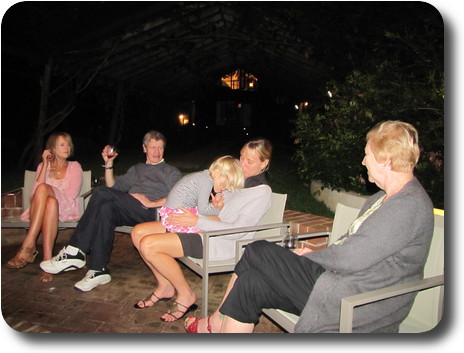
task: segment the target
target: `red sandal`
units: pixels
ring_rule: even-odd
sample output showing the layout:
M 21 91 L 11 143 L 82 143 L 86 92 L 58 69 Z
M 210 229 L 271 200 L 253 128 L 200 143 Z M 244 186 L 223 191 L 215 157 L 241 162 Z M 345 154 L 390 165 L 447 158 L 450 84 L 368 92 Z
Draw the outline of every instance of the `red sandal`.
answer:
M 199 318 L 192 317 L 188 317 L 185 321 L 184 324 L 185 330 L 186 328 L 187 333 L 198 333 L 198 324 L 201 319 Z M 208 316 L 207 319 L 207 327 L 208 333 L 212 333 L 212 331 L 210 323 L 210 316 Z M 189 319 L 195 319 L 189 324 L 187 324 L 187 323 Z

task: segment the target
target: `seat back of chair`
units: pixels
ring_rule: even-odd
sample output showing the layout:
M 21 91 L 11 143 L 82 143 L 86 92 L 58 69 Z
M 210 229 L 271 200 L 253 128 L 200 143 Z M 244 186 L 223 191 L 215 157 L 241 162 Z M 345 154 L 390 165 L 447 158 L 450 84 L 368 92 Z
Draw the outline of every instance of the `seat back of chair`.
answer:
M 340 203 L 337 204 L 337 205 L 331 232 L 328 241 L 328 245 L 330 245 L 347 232 L 352 222 L 359 216 L 360 208 L 351 207 Z
M 23 211 L 30 207 L 30 199 L 32 195 L 32 191 L 34 183 L 36 176 L 36 172 L 34 171 L 26 170 L 24 176 L 24 184 L 22 193 Z M 81 188 L 79 195 L 81 195 L 91 190 L 91 170 L 87 171 L 83 171 L 83 180 Z
M 416 297 L 410 312 L 407 317 L 400 326 L 400 332 L 425 332 L 435 327 L 441 321 L 443 306 L 443 286 L 440 286 L 419 292 Z M 434 230 L 429 252 L 424 269 L 424 278 L 440 275 L 444 273 L 444 211 L 436 209 L 434 217 Z
M 87 170 L 89 171 L 83 171 L 83 177 L 81 189 L 79 195 L 81 195 L 91 190 L 92 186 L 91 170 Z
M 24 176 L 24 181 L 22 193 L 22 202 L 23 210 L 29 209 L 30 205 L 30 199 L 32 195 L 32 190 L 35 179 L 36 173 L 35 171 L 26 170 Z
M 259 223 L 259 225 L 271 224 L 276 223 L 281 223 L 283 220 L 283 216 L 286 204 L 287 194 L 272 193 L 271 205 L 268 211 L 264 214 Z M 266 238 L 273 235 L 277 235 L 281 234 L 282 227 L 279 229 L 273 229 L 261 231 L 256 232 L 254 238 L 257 239 Z

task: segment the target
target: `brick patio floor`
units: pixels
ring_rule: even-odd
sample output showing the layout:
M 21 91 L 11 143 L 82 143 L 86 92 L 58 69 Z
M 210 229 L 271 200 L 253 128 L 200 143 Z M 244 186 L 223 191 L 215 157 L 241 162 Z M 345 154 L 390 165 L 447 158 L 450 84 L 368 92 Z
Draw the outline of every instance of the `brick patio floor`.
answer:
M 112 274 L 112 280 L 109 284 L 100 286 L 93 290 L 85 293 L 74 289 L 73 285 L 85 275 L 86 268 L 55 276 L 54 282 L 40 283 L 39 278 L 40 271 L 38 264 L 41 260 L 41 254 L 37 257 L 35 262 L 22 269 L 14 270 L 6 268 L 5 263 L 14 256 L 25 234 L 25 230 L 2 229 L 1 307 L 4 319 L 9 326 L 20 332 L 47 333 L 184 333 L 183 320 L 172 323 L 161 322 L 159 318 L 170 306 L 172 302 L 160 302 L 152 308 L 144 310 L 135 310 L 132 305 L 148 295 L 154 289 L 154 278 L 133 246 L 129 235 L 117 233 L 109 266 Z M 211 275 L 210 280 L 210 310 L 216 308 L 221 301 L 231 273 Z M 308 231 L 308 226 L 304 224 L 304 219 L 312 221 L 311 231 L 331 230 L 331 219 L 319 216 L 319 225 L 314 222 L 315 216 L 299 214 L 287 210 L 286 215 L 300 218 L 291 226 L 296 231 L 300 230 Z M 197 296 L 199 303 L 201 296 L 201 278 L 181 264 L 185 276 Z M 263 315 L 255 330 L 256 333 L 283 333 L 281 329 Z M 69 239 L 72 230 L 60 231 L 54 253 L 55 255 Z M 325 238 L 313 240 L 315 249 L 325 245 Z M 201 314 L 199 308 L 193 315 Z
M 154 284 L 153 277 L 133 246 L 129 235 L 117 234 L 109 266 L 111 270 L 112 280 L 109 284 L 100 286 L 93 290 L 85 293 L 74 289 L 73 285 L 85 275 L 86 269 L 74 271 L 55 276 L 54 282 L 44 284 L 39 281 L 40 270 L 38 264 L 41 260 L 39 255 L 34 263 L 18 270 L 9 269 L 3 264 L 17 252 L 17 245 L 2 246 L 2 259 L 1 280 L 2 284 L 1 303 L 2 313 L 7 325 L 20 332 L 57 333 L 184 333 L 183 320 L 172 323 L 161 322 L 159 318 L 170 306 L 172 302 L 161 302 L 152 308 L 144 310 L 133 309 L 133 304 L 145 297 L 153 290 Z M 210 308 L 215 308 L 222 298 L 231 274 L 211 275 Z M 183 266 L 184 274 L 199 298 L 201 298 L 201 278 Z M 264 316 L 256 328 L 256 332 L 277 333 L 283 332 Z M 63 244 L 59 240 L 55 254 Z M 200 315 L 199 309 L 191 315 Z

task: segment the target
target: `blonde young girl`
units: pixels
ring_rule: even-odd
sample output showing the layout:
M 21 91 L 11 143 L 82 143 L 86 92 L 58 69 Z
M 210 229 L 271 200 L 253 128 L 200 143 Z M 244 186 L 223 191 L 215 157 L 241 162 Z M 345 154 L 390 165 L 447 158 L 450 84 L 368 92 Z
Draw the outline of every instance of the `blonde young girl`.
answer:
M 199 233 L 198 229 L 194 227 L 190 227 L 174 226 L 167 221 L 169 214 L 183 212 L 178 208 L 183 207 L 188 209 L 196 215 L 217 216 L 222 206 L 222 191 L 226 190 L 233 191 L 244 187 L 244 178 L 242 169 L 238 161 L 231 156 L 227 155 L 219 158 L 210 165 L 209 169 L 189 174 L 185 176 L 175 184 L 168 195 L 165 205 L 159 211 L 161 221 L 141 223 L 135 227 L 132 232 L 132 237 L 140 238 L 147 234 L 153 234 L 168 231 L 173 233 L 177 232 L 188 233 Z M 208 202 L 211 194 L 212 202 Z

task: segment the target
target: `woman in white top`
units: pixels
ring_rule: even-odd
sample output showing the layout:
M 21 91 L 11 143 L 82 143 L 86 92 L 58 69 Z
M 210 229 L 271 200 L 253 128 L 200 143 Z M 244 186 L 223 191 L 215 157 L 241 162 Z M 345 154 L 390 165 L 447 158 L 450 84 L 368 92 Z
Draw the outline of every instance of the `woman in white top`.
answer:
M 190 311 L 195 309 L 196 296 L 184 277 L 181 268 L 175 259 L 186 256 L 190 256 L 198 258 L 202 258 L 202 238 L 200 234 L 194 233 L 163 233 L 147 235 L 134 244 L 156 278 L 158 285 L 148 299 L 139 302 L 133 306 L 138 309 L 142 309 L 150 307 L 160 300 L 171 299 L 177 292 L 177 297 L 174 303 L 177 308 L 164 314 L 161 319 L 168 322 L 178 320 Z M 261 185 L 255 187 L 238 190 L 234 192 L 224 191 L 224 205 L 217 217 L 196 215 L 182 207 L 184 214 L 171 214 L 169 220 L 172 224 L 182 226 L 194 226 L 204 231 L 232 228 L 256 225 L 270 207 L 272 191 L 268 185 Z M 215 237 L 210 240 L 210 260 L 220 260 L 234 257 L 235 240 L 240 239 L 248 239 L 253 237 L 253 233 L 241 233 Z

